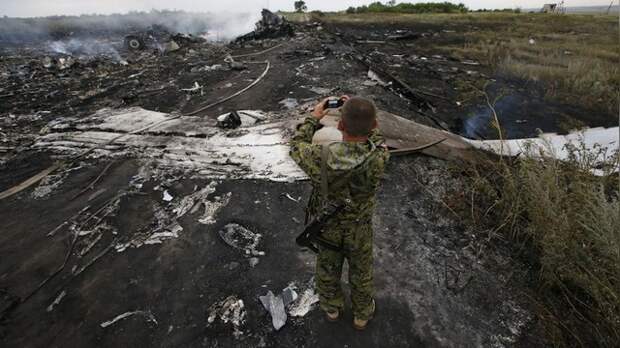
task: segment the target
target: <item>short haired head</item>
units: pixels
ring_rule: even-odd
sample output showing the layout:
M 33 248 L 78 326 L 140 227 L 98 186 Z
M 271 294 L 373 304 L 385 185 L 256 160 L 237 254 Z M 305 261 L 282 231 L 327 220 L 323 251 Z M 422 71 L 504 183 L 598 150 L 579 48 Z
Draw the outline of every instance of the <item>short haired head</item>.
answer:
M 341 110 L 341 118 L 343 129 L 348 135 L 355 136 L 367 136 L 376 126 L 376 118 L 377 110 L 373 102 L 364 98 L 358 97 L 350 97 L 344 104 Z

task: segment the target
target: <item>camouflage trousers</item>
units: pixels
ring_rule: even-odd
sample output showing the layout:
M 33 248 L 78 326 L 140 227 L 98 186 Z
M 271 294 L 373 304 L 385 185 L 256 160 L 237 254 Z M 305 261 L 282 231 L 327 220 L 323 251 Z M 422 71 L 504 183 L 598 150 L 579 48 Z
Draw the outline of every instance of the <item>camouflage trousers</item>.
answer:
M 366 320 L 372 315 L 372 303 L 374 294 L 373 279 L 373 236 L 372 227 L 369 223 L 345 227 L 334 227 L 323 232 L 322 237 L 331 242 L 342 247 L 342 251 L 336 251 L 319 246 L 319 251 L 316 264 L 316 279 L 321 309 L 325 311 L 343 310 L 344 306 L 344 298 L 341 286 L 341 278 L 343 265 L 346 258 L 349 266 L 349 282 L 351 289 L 351 300 L 353 313 L 356 318 Z

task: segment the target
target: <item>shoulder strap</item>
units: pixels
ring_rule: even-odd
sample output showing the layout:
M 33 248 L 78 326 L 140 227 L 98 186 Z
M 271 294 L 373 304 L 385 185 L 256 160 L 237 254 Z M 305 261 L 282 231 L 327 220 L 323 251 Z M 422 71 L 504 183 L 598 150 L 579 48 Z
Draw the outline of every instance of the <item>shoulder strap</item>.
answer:
M 328 182 L 327 167 L 327 163 L 329 152 L 328 144 L 322 145 L 321 160 L 321 190 L 322 198 L 327 202 L 329 191 Z

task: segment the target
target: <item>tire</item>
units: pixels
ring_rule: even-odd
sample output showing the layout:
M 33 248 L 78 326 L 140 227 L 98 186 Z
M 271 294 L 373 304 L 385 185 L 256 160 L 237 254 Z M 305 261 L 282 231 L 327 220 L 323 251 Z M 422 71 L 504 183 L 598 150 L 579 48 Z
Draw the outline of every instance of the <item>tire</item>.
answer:
M 129 50 L 135 50 L 133 51 L 141 50 L 145 48 L 145 45 L 143 39 L 138 36 L 134 35 L 129 35 L 127 36 L 126 36 L 124 41 L 125 47 Z

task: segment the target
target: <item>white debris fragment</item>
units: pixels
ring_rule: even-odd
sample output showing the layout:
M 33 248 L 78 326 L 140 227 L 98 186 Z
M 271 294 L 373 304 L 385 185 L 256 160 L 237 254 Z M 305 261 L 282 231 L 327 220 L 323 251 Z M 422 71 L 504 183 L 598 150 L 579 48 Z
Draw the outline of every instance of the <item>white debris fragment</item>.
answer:
M 85 118 L 60 121 L 47 125 L 50 132 L 37 138 L 34 147 L 65 156 L 70 156 L 82 153 L 86 147 L 99 146 L 87 158 L 100 157 L 113 158 L 117 156 L 129 156 L 150 161 L 159 168 L 171 168 L 204 178 L 219 179 L 263 179 L 288 182 L 307 179 L 306 175 L 292 159 L 289 154 L 290 121 L 282 121 L 252 125 L 248 122 L 262 121 L 264 113 L 240 111 L 240 118 L 249 125 L 235 130 L 221 129 L 199 117 L 188 117 L 176 118 L 172 115 L 137 108 L 120 110 L 105 109 Z M 143 133 L 131 133 L 147 127 L 149 129 Z M 140 186 L 140 181 L 134 184 Z
M 178 238 L 179 234 L 183 229 L 179 224 L 174 224 L 176 225 L 172 226 L 170 231 L 167 231 L 155 233 L 149 236 L 149 238 L 144 241 L 143 244 L 148 245 L 157 244 L 161 244 L 163 241 L 174 238 Z
M 293 109 L 300 105 L 296 98 L 286 98 L 278 102 L 285 108 L 288 109 Z
M 47 197 L 63 183 L 66 177 L 66 173 L 62 173 L 56 174 L 49 175 L 43 178 L 37 187 L 33 190 L 32 194 L 33 198 L 37 199 L 41 199 Z
M 173 52 L 178 50 L 181 48 L 177 42 L 173 40 L 170 41 L 164 44 L 164 52 Z
M 63 290 L 50 305 L 46 308 L 47 312 L 49 312 L 53 311 L 54 307 L 60 303 L 62 299 L 66 296 L 66 292 L 67 291 Z
M 213 201 L 206 200 L 203 202 L 205 210 L 204 214 L 199 218 L 198 222 L 202 224 L 211 224 L 216 223 L 215 216 L 220 209 L 229 204 L 232 194 L 231 192 L 230 192 L 221 197 L 219 196 L 215 197 Z
M 201 86 L 198 82 L 194 82 L 194 84 L 191 88 L 181 89 L 181 91 L 183 91 L 192 93 L 200 91 L 201 95 L 203 92 L 203 86 Z
M 166 189 L 163 193 L 163 197 L 162 199 L 167 202 L 169 202 L 173 200 L 173 197 Z
M 290 306 L 289 311 L 289 315 L 293 317 L 304 317 L 308 313 L 309 313 L 315 303 L 317 303 L 319 300 L 318 294 L 316 294 L 313 287 L 309 287 L 309 288 L 305 290 L 299 298 Z
M 204 71 L 208 72 L 213 71 L 225 70 L 225 67 L 221 64 L 213 64 L 215 65 L 208 66 L 208 65 L 200 69 L 200 71 Z
M 248 260 L 250 267 L 255 268 L 253 267 L 257 266 L 260 260 L 260 259 L 256 257 L 253 257 Z
M 79 256 L 82 257 L 86 255 L 102 238 L 103 237 L 103 233 L 98 233 L 95 238 L 91 241 L 81 250 L 78 253 Z
M 380 78 L 378 74 L 372 70 L 368 70 L 368 74 L 367 75 L 369 79 L 376 82 L 380 85 L 386 87 L 384 86 L 389 86 L 391 83 L 386 82 Z
M 231 223 L 226 225 L 223 229 L 218 232 L 223 241 L 233 248 L 243 251 L 247 256 L 264 256 L 266 252 L 257 250 L 260 240 L 262 236 L 259 234 L 251 231 L 243 226 L 236 223 Z
M 552 157 L 561 160 L 566 160 L 572 155 L 570 151 L 571 147 L 579 148 L 582 146 L 590 152 L 600 148 L 606 149 L 608 154 L 613 153 L 618 150 L 620 144 L 618 127 L 608 128 L 596 127 L 570 133 L 566 135 L 561 135 L 554 133 L 545 133 L 541 134 L 536 138 L 520 139 L 498 140 L 487 140 L 481 141 L 468 139 L 464 139 L 475 147 L 503 155 L 513 156 L 524 155 L 535 158 L 540 157 Z M 603 175 L 604 171 L 597 169 L 592 170 L 593 175 Z
M 264 307 L 271 315 L 272 319 L 272 323 L 276 331 L 282 328 L 286 323 L 287 317 L 283 300 L 281 296 L 274 296 L 271 290 L 265 296 L 259 296 L 259 298 Z
M 240 329 L 241 325 L 243 325 L 245 321 L 246 313 L 243 300 L 237 298 L 236 296 L 232 295 L 221 301 L 214 304 L 209 308 L 209 312 L 207 320 L 208 326 L 214 323 L 217 318 L 224 323 L 231 323 L 234 331 L 233 334 L 237 339 L 243 333 Z
M 157 325 L 158 323 L 151 311 L 143 311 L 140 310 L 136 311 L 126 312 L 117 316 L 111 320 L 102 323 L 99 325 L 103 328 L 109 327 L 119 321 L 135 315 L 140 315 L 145 317 L 147 321 L 153 323 Z
M 182 217 L 187 213 L 194 207 L 197 202 L 204 202 L 210 194 L 214 193 L 218 182 L 212 181 L 205 187 L 199 191 L 193 193 L 189 195 L 184 197 L 180 202 L 173 210 L 177 217 Z
M 299 197 L 296 199 L 292 197 L 289 193 L 286 193 L 285 196 L 292 201 L 297 203 L 300 202 L 301 198 L 302 197 Z
M 179 200 L 174 201 L 172 197 L 165 189 L 163 193 L 164 201 L 172 201 L 169 206 L 162 207 L 160 206 L 156 207 L 153 213 L 153 220 L 150 227 L 142 231 L 136 232 L 129 241 L 119 243 L 115 246 L 116 252 L 122 252 L 130 248 L 138 248 L 144 245 L 150 245 L 161 244 L 165 241 L 176 238 L 178 238 L 183 229 L 178 220 L 189 212 L 195 212 L 201 205 L 205 205 L 205 212 L 199 219 L 199 223 L 210 224 L 215 222 L 215 216 L 218 211 L 230 201 L 231 192 L 221 197 L 215 197 L 213 201 L 207 200 L 207 197 L 214 192 L 218 182 L 212 181 L 207 186 L 184 197 Z M 139 174 L 132 178 L 133 187 L 136 187 L 137 183 L 141 185 L 146 180 L 155 178 L 159 180 L 162 179 L 145 169 L 141 169 Z
M 235 129 L 241 126 L 242 122 L 241 117 L 237 111 L 232 111 L 232 112 L 218 116 L 217 119 L 217 126 L 224 129 Z
M 115 245 L 115 249 L 118 253 L 123 252 L 129 248 L 138 248 L 144 245 L 148 245 L 161 244 L 165 241 L 179 237 L 179 233 L 183 231 L 183 227 L 175 221 L 172 225 L 163 228 L 157 229 L 154 233 L 147 235 L 138 234 L 138 235 L 128 242 L 124 243 L 119 243 Z M 155 214 L 157 219 L 157 210 Z
M 257 110 L 237 110 L 236 112 L 240 118 L 241 122 L 241 127 L 247 127 L 251 126 L 255 124 L 259 121 L 264 121 L 268 117 L 265 112 Z M 217 119 L 220 122 L 230 115 L 230 113 L 226 113 L 218 116 Z

